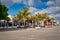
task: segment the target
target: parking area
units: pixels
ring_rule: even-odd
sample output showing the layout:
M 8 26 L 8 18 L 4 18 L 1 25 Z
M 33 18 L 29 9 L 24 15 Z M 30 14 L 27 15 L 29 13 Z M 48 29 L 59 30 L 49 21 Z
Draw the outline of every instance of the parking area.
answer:
M 0 32 L 0 40 L 60 40 L 60 27 L 58 25 L 57 27 L 47 28 L 38 28 L 40 29 L 31 28 L 23 30 L 18 30 L 10 31 L 6 31 Z

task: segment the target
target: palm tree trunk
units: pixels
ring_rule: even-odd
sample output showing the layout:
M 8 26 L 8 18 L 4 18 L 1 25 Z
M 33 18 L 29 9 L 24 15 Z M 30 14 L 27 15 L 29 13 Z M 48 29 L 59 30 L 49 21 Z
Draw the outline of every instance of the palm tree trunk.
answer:
M 25 21 L 24 23 L 24 28 L 25 26 Z
M 53 20 L 51 20 L 52 24 L 52 28 L 53 26 Z
M 7 28 L 8 30 L 8 20 L 6 24 Z
M 32 21 L 32 28 L 33 26 L 33 19 Z
M 1 28 L 2 26 L 2 21 L 1 23 Z
M 12 22 L 12 29 L 14 25 L 14 22 Z

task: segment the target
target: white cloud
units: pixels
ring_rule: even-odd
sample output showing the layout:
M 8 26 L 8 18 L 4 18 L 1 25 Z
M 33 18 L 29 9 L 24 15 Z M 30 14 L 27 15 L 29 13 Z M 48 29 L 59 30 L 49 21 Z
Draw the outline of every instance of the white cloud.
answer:
M 22 0 L 23 4 L 24 4 L 31 7 L 31 6 L 35 6 L 36 4 L 36 6 L 41 4 L 41 0 Z
M 28 0 L 22 0 L 22 3 L 26 5 L 28 4 Z
M 60 13 L 59 13 L 53 16 L 57 17 L 60 17 Z
M 49 6 L 54 6 L 55 5 L 55 1 L 48 1 L 46 4 Z
M 22 0 L 22 3 L 29 6 L 33 6 L 34 2 L 34 0 Z
M 34 0 L 1 0 L 1 4 L 2 3 L 6 5 L 11 5 L 15 3 L 21 3 L 29 6 L 33 6 L 34 4 Z
M 60 6 L 60 0 L 56 0 L 56 6 Z
M 33 7 L 30 7 L 29 13 L 30 11 L 34 16 L 35 12 L 36 12 L 39 10 Z
M 59 17 L 60 17 L 60 13 L 56 13 L 59 12 L 60 12 L 60 7 L 51 7 L 41 10 L 38 11 L 34 13 L 36 14 L 41 13 L 46 13 L 50 15 L 48 16 Z
M 7 5 L 5 6 L 9 6 L 13 4 L 12 0 L 0 0 L 2 4 Z
M 58 14 L 51 14 L 48 16 L 52 16 L 56 18 L 56 17 L 60 17 L 60 13 L 56 13 Z
M 48 6 L 55 5 L 55 6 L 56 7 L 52 6 L 53 8 L 50 7 L 50 11 L 49 12 L 53 13 L 49 15 L 56 17 L 60 17 L 60 0 L 49 0 L 47 3 Z M 46 11 L 46 10 L 45 9 L 45 11 Z M 55 14 L 54 15 L 54 13 L 55 13 Z
M 60 7 L 60 0 L 49 0 L 46 4 L 49 6 L 53 5 L 58 6 Z
M 22 3 L 23 4 L 31 7 L 32 6 L 37 6 L 41 5 L 41 0 L 1 0 L 1 2 L 5 5 L 13 5 L 15 3 Z
M 44 13 L 42 12 L 47 13 L 54 13 L 60 11 L 60 7 L 49 7 L 51 8 L 47 8 L 40 11 L 40 13 Z
M 15 3 L 21 3 L 23 1 L 21 0 L 12 0 L 14 4 Z
M 29 0 L 28 3 L 28 5 L 33 6 L 34 2 L 33 0 Z
M 29 6 L 38 5 L 38 6 L 44 3 L 41 2 L 41 0 L 0 0 L 1 2 L 2 3 L 6 5 L 11 5 L 15 3 L 22 3 Z M 60 0 L 50 0 L 46 3 L 48 6 L 57 5 L 55 6 L 60 6 Z

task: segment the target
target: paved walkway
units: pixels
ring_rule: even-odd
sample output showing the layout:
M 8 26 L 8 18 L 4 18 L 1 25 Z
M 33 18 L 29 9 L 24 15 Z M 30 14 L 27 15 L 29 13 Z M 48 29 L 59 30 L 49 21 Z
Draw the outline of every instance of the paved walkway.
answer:
M 10 31 L 0 32 L 0 40 L 60 40 L 60 27 L 58 25 L 57 27 L 49 28 L 45 28 L 33 29 L 27 30 L 29 29 L 24 30 L 20 30 Z

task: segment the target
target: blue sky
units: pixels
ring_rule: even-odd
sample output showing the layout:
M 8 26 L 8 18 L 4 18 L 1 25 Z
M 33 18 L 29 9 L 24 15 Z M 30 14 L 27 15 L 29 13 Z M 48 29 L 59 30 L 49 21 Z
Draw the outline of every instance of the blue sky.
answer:
M 9 15 L 14 15 L 19 14 L 17 13 L 23 9 L 23 8 L 28 7 L 31 9 L 29 11 L 33 14 L 42 13 L 46 13 L 50 16 L 51 16 L 55 17 L 57 21 L 60 21 L 60 0 L 0 0 L 2 4 L 6 5 L 9 9 L 8 12 Z
M 25 5 L 23 4 L 15 4 L 17 3 L 13 4 L 14 5 L 10 6 L 8 11 L 9 15 L 15 15 L 25 7 Z

